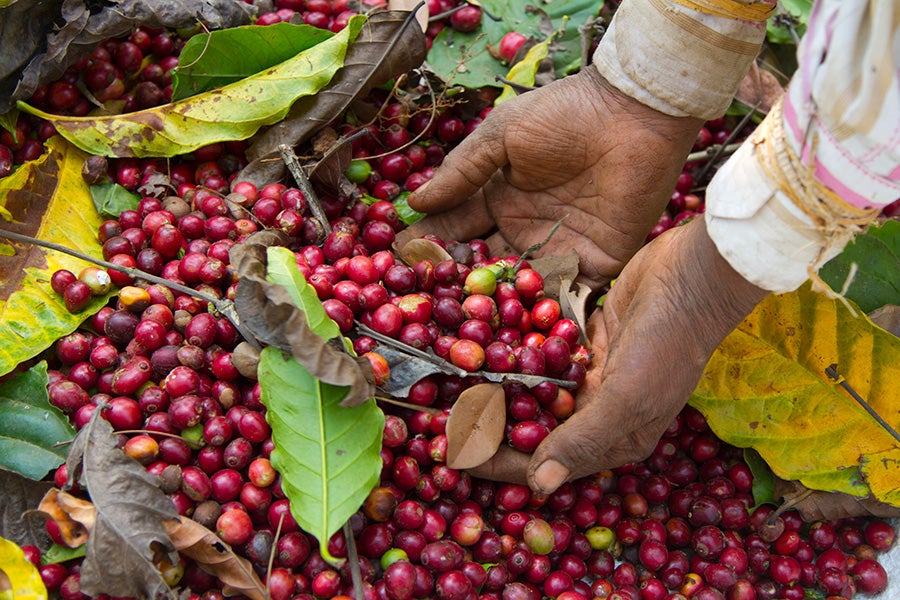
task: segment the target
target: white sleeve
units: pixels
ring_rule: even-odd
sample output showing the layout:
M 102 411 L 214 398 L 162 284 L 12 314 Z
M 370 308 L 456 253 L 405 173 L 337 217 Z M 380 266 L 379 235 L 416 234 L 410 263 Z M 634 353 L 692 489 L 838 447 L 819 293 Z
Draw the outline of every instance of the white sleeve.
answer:
M 799 65 L 782 103 L 772 110 L 748 142 L 718 171 L 707 189 L 705 218 L 708 232 L 722 255 L 746 280 L 776 293 L 796 289 L 878 216 L 882 207 L 900 198 L 900 5 L 896 2 L 820 0 L 814 7 L 798 52 Z

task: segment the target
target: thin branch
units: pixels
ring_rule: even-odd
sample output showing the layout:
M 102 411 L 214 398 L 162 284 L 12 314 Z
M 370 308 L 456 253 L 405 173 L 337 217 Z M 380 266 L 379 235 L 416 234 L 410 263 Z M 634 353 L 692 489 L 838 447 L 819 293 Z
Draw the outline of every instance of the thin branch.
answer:
M 838 372 L 836 364 L 832 364 L 825 368 L 825 373 L 842 387 L 863 409 L 897 441 L 900 442 L 900 434 L 877 413 L 846 381 Z
M 285 144 L 279 145 L 279 151 L 283 161 L 294 178 L 299 188 L 305 196 L 314 218 L 318 223 L 320 227 L 318 233 L 316 243 L 320 243 L 324 240 L 328 227 L 329 221 L 316 193 L 315 192 L 309 179 L 291 147 Z
M 259 343 L 256 339 L 241 323 L 233 302 L 227 299 L 221 299 L 188 287 L 145 272 L 137 268 L 118 265 L 85 254 L 61 245 L 6 230 L 0 228 L 0 237 L 57 251 L 109 269 L 121 272 L 133 278 L 142 280 L 161 285 L 212 304 L 216 310 L 230 321 L 247 342 L 256 348 L 260 349 Z

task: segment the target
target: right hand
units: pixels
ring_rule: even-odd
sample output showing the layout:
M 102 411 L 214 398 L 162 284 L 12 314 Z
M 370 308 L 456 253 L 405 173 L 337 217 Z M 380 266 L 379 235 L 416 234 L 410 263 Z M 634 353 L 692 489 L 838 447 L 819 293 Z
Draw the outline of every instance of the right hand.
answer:
M 431 181 L 411 194 L 408 202 L 413 209 L 432 214 L 398 235 L 399 244 L 429 233 L 445 239 L 463 241 L 497 232 L 487 240 L 493 254 L 520 253 L 533 244 L 543 241 L 556 221 L 566 217 L 558 231 L 538 255 L 560 256 L 577 251 L 582 279 L 596 287 L 614 278 L 643 243 L 668 201 L 686 157 L 703 122 L 699 119 L 671 117 L 645 106 L 610 85 L 591 64 L 584 71 L 512 99 L 496 107 L 481 125 L 447 156 Z

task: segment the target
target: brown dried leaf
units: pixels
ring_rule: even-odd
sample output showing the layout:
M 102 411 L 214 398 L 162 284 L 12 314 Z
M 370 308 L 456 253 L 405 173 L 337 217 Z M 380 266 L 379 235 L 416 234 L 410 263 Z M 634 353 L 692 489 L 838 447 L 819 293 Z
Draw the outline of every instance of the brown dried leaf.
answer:
M 350 197 L 357 191 L 356 186 L 346 178 L 345 173 L 350 165 L 352 158 L 352 146 L 348 143 L 343 143 L 333 128 L 328 127 L 317 134 L 313 141 L 313 151 L 322 157 L 314 163 L 309 173 L 310 180 L 319 184 L 325 191 L 339 196 Z
M 484 463 L 496 453 L 504 436 L 506 406 L 504 388 L 498 383 L 486 383 L 473 386 L 462 393 L 452 407 L 446 425 L 446 432 L 448 441 L 446 465 L 455 469 L 473 468 Z
M 178 521 L 166 521 L 166 530 L 175 548 L 183 555 L 194 560 L 203 570 L 217 577 L 223 584 L 222 592 L 226 597 L 241 594 L 253 600 L 265 600 L 267 596 L 265 587 L 247 560 L 239 556 L 213 532 L 191 519 L 182 516 Z
M 398 257 L 408 265 L 413 266 L 423 260 L 428 260 L 436 264 L 452 258 L 446 250 L 436 243 L 430 240 L 422 238 L 417 238 L 411 240 L 402 246 L 397 252 Z
M 291 354 L 317 379 L 333 385 L 351 387 L 341 404 L 345 406 L 356 406 L 374 395 L 373 376 L 369 359 L 350 356 L 337 345 L 333 345 L 311 330 L 304 311 L 296 305 L 289 292 L 282 286 L 270 283 L 266 280 L 268 247 L 285 245 L 288 237 L 280 231 L 268 230 L 253 234 L 250 238 L 231 249 L 230 258 L 240 281 L 236 291 L 234 302 L 241 321 L 261 343 L 275 347 Z
M 572 289 L 573 283 L 570 279 L 562 279 L 559 294 L 559 300 L 562 316 L 572 320 L 578 324 L 579 328 L 579 341 L 590 350 L 590 343 L 585 334 L 587 330 L 588 307 L 587 305 L 591 297 L 592 289 L 588 286 L 579 282 L 574 283 L 575 289 Z
M 885 305 L 869 313 L 870 320 L 878 326 L 900 338 L 900 306 L 896 305 Z
M 50 541 L 42 520 L 29 518 L 29 510 L 34 507 L 52 486 L 50 483 L 34 481 L 11 471 L 0 470 L 0 537 L 14 542 L 20 546 L 33 545 L 45 550 L 49 547 Z
M 796 499 L 796 503 L 791 506 L 797 509 L 805 521 L 827 520 L 863 516 L 871 516 L 883 518 L 900 517 L 900 507 L 893 506 L 879 501 L 871 496 L 861 498 L 838 492 L 827 492 L 810 490 L 797 481 L 789 481 L 776 478 L 773 497 L 783 499 L 786 503 Z
M 279 149 L 281 145 L 295 146 L 300 144 L 343 112 L 355 98 L 363 96 L 375 86 L 421 65 L 427 53 L 424 34 L 406 11 L 380 11 L 370 15 L 356 39 L 349 47 L 342 67 L 327 86 L 316 94 L 303 98 L 296 102 L 286 118 L 259 135 L 247 153 L 250 162 L 235 181 L 246 180 L 261 186 L 280 179 L 285 175 L 285 167 L 280 158 Z
M 416 20 L 424 33 L 428 27 L 429 11 L 427 3 L 422 3 L 422 0 L 388 0 L 388 8 L 392 10 L 411 11 L 416 9 L 417 5 L 422 4 L 422 5 L 416 13 Z
M 741 82 L 734 98 L 751 107 L 755 106 L 759 103 L 758 110 L 766 114 L 784 93 L 784 88 L 773 74 L 758 67 L 754 62 L 750 69 Z
M 66 506 L 76 504 L 72 502 L 64 504 L 61 500 L 61 496 L 67 496 L 73 500 L 80 500 L 53 487 L 45 495 L 36 510 L 55 522 L 58 526 L 64 543 L 72 549 L 85 544 L 89 537 L 89 530 L 93 525 L 95 519 L 92 516 L 89 520 L 90 526 L 71 514 Z M 79 514 L 80 518 L 85 518 L 83 509 Z M 93 505 L 88 504 L 93 510 Z
M 562 280 L 574 281 L 578 277 L 579 271 L 579 258 L 575 250 L 564 256 L 554 256 L 528 259 L 530 266 L 542 276 L 545 283 L 544 290 L 545 296 L 555 298 L 559 297 Z
M 159 488 L 159 479 L 151 475 L 136 461 L 125 455 L 117 445 L 117 438 L 111 426 L 97 411 L 88 423 L 78 434 L 71 445 L 66 465 L 70 478 L 67 484 L 72 485 L 76 473 L 81 473 L 81 485 L 90 493 L 96 513 L 96 519 L 89 536 L 81 572 L 82 591 L 93 596 L 103 593 L 134 597 L 175 598 L 174 594 L 153 563 L 155 547 L 161 547 L 173 561 L 178 559 L 162 524 L 167 519 L 178 519 L 178 514 L 172 503 Z

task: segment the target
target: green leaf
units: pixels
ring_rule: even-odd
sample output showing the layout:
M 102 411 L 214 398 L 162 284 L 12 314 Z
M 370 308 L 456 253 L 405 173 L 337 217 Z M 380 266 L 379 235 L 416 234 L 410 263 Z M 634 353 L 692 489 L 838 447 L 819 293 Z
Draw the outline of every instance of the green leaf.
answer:
M 54 543 L 42 556 L 42 564 L 53 564 L 66 562 L 78 558 L 84 557 L 86 553 L 86 545 L 83 544 L 74 548 L 70 548 L 66 546 Z
M 770 295 L 726 338 L 712 356 L 689 402 L 705 414 L 712 429 L 722 440 L 739 447 L 756 449 L 778 478 L 799 481 L 810 489 L 841 492 L 861 498 L 871 494 L 881 501 L 900 507 L 900 490 L 896 485 L 900 463 L 900 443 L 824 371 L 832 364 L 861 398 L 894 429 L 900 428 L 900 390 L 896 385 L 900 371 L 900 339 L 877 327 L 858 309 L 855 317 L 843 303 L 813 292 L 808 284 L 789 294 Z
M 69 117 L 49 114 L 20 102 L 21 109 L 51 121 L 61 135 L 80 148 L 91 154 L 113 157 L 170 157 L 188 153 L 200 147 L 216 142 L 249 138 L 262 127 L 282 120 L 297 99 L 314 94 L 325 86 L 342 66 L 347 47 L 359 31 L 366 18 L 355 15 L 341 32 L 275 67 L 210 92 L 154 108 L 126 114 L 101 117 Z
M 98 213 L 103 216 L 110 218 L 117 218 L 124 210 L 136 210 L 141 198 L 139 195 L 129 191 L 121 185 L 114 183 L 108 183 L 106 184 L 98 184 L 90 186 L 90 191 L 93 203 Z
M 15 135 L 16 129 L 16 124 L 18 119 L 19 111 L 14 108 L 4 114 L 0 114 L 0 127 L 12 134 Z
M 12 598 L 16 600 L 47 600 L 47 590 L 38 571 L 34 566 L 25 556 L 21 548 L 12 542 L 0 537 L 0 575 L 5 575 L 12 589 Z
M 408 201 L 409 192 L 403 192 L 392 202 L 397 211 L 399 219 L 404 225 L 408 226 L 413 224 L 425 217 L 425 213 L 418 212 L 409 206 Z
M 549 52 L 550 38 L 530 48 L 524 58 L 512 66 L 505 78 L 509 81 L 523 86 L 532 87 L 535 83 L 535 78 L 540 64 L 548 55 Z M 517 92 L 509 85 L 505 84 L 502 92 L 494 101 L 495 106 L 507 100 L 516 96 Z
M 866 313 L 890 304 L 900 304 L 900 221 L 886 221 L 882 226 L 870 228 L 865 234 L 859 236 L 845 248 L 843 252 L 824 265 L 819 275 L 835 290 L 841 291 L 851 271 L 852 264 L 856 264 L 857 269 L 847 290 L 846 297 L 856 303 Z
M 46 362 L 41 363 L 0 383 L 0 468 L 7 469 L 34 480 L 41 480 L 49 471 L 64 463 L 68 450 L 66 443 L 74 438 L 75 432 L 65 415 L 49 402 L 47 388 L 49 380 Z
M 16 172 L 0 181 L 0 227 L 77 250 L 87 255 L 102 259 L 102 247 L 95 234 L 103 220 L 94 208 L 88 188 L 81 175 L 81 167 L 87 155 L 56 136 L 46 142 L 47 152 L 38 159 L 22 165 Z M 57 269 L 68 269 L 76 274 L 90 263 L 63 253 L 15 242 L 15 256 L 0 255 L 0 375 L 7 374 L 19 364 L 43 351 L 59 338 L 72 332 L 87 318 L 105 304 L 114 293 L 93 298 L 83 311 L 73 314 L 66 309 L 63 299 L 50 288 L 50 277 Z
M 332 32 L 303 24 L 276 23 L 268 26 L 250 25 L 220 30 L 192 36 L 185 45 L 179 56 L 179 65 L 173 72 L 173 85 L 172 100 L 177 101 L 204 92 L 233 83 L 281 63 L 333 36 Z
M 762 458 L 755 450 L 749 448 L 744 450 L 743 456 L 745 461 L 750 469 L 753 477 L 753 482 L 752 493 L 755 507 L 764 504 L 776 504 L 774 496 L 774 488 L 775 480 L 774 475 L 769 467 Z
M 508 69 L 507 65 L 492 56 L 488 49 L 488 44 L 495 49 L 506 32 L 516 31 L 535 40 L 544 40 L 551 30 L 566 30 L 555 39 L 553 56 L 554 68 L 558 77 L 568 71 L 573 61 L 580 60 L 580 40 L 578 27 L 597 15 L 603 3 L 590 0 L 567 0 L 544 3 L 537 9 L 533 3 L 519 2 L 515 0 L 482 0 L 479 4 L 497 20 L 483 13 L 481 29 L 468 33 L 462 33 L 446 28 L 435 38 L 428 56 L 428 63 L 439 76 L 452 84 L 472 88 L 488 86 L 500 87 L 495 77 L 505 75 Z
M 271 455 L 272 464 L 281 473 L 283 490 L 289 499 L 292 514 L 301 527 L 319 540 L 322 557 L 331 562 L 335 560 L 327 551 L 327 541 L 358 509 L 370 491 L 379 481 L 381 466 L 380 451 L 385 418 L 372 398 L 353 408 L 338 406 L 348 389 L 319 382 L 294 359 L 269 346 L 261 352 L 258 373 L 267 420 L 271 427 L 275 448 Z
M 312 331 L 325 340 L 342 337 L 338 325 L 327 314 L 313 287 L 307 282 L 297 267 L 293 252 L 281 246 L 272 246 L 267 249 L 267 281 L 283 286 L 289 293 L 296 306 L 305 313 L 307 323 Z

